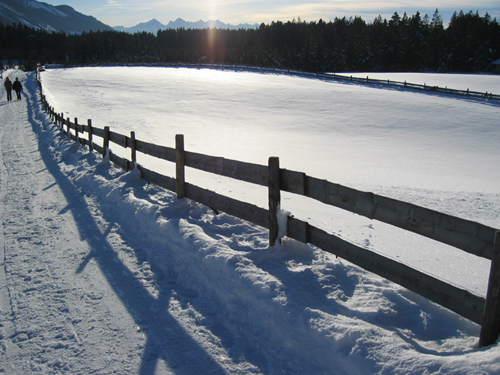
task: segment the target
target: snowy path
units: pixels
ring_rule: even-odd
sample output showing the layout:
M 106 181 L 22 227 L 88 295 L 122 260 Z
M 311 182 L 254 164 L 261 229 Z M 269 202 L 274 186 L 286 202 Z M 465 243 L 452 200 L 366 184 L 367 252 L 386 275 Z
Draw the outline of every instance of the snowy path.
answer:
M 34 76 L 12 71 L 11 77 L 19 76 L 26 88 L 21 102 L 5 103 L 3 89 L 0 104 L 0 214 L 3 227 L 0 233 L 0 372 L 12 375 L 37 374 L 138 374 L 142 375 L 255 374 L 464 374 L 494 374 L 500 371 L 500 345 L 474 351 L 479 327 L 408 291 L 319 250 L 286 239 L 280 248 L 268 249 L 266 232 L 261 228 L 185 200 L 178 201 L 173 194 L 138 179 L 135 171 L 124 173 L 99 156 L 62 138 L 39 107 Z
M 4 103 L 2 117 L 6 122 L 1 129 L 2 159 L 1 167 L 2 185 L 1 191 L 5 271 L 7 281 L 2 291 L 2 315 L 4 343 L 3 351 L 7 361 L 1 365 L 7 373 L 18 374 L 39 373 L 54 373 L 58 371 L 89 374 L 106 367 L 111 373 L 114 368 L 127 372 L 127 365 L 96 353 L 109 353 L 118 350 L 134 358 L 136 347 L 142 340 L 140 333 L 123 329 L 124 324 L 116 324 L 128 318 L 124 308 L 96 265 L 82 263 L 95 246 L 105 247 L 106 239 L 90 226 L 91 212 L 78 192 L 67 182 L 55 163 L 47 155 L 47 150 L 40 150 L 38 138 L 30 122 L 26 100 L 33 101 L 32 92 L 25 90 L 26 94 L 21 102 Z M 96 321 L 100 327 L 107 327 L 106 332 L 93 330 Z M 90 233 L 95 237 L 90 241 L 84 237 Z M 111 258 L 113 246 L 107 246 Z
M 28 80 L 22 102 L 2 103 L 1 116 L 6 121 L 1 128 L 1 215 L 3 230 L 0 240 L 2 255 L 0 316 L 1 330 L 0 373 L 15 374 L 95 374 L 200 374 L 205 373 L 220 374 L 227 373 L 178 321 L 187 320 L 175 315 L 185 313 L 171 292 L 178 276 L 174 273 L 165 278 L 155 275 L 140 249 L 131 249 L 122 237 L 119 224 L 107 221 L 97 202 L 83 194 L 60 167 L 68 164 L 70 173 L 80 156 L 77 145 L 62 141 L 59 147 L 67 152 L 63 164 L 56 161 L 39 130 L 49 123 L 46 115 L 40 112 L 32 77 Z M 188 299 L 197 293 L 188 289 Z M 238 366 L 233 366 L 233 373 L 239 373 Z M 219 350 L 212 348 L 212 355 Z M 111 165 L 104 163 L 105 170 Z M 245 361 L 241 368 L 247 368 Z
M 1 215 L 3 230 L 0 240 L 2 254 L 1 306 L 2 340 L 0 372 L 9 374 L 52 373 L 90 374 L 114 373 L 127 374 L 137 373 L 152 374 L 158 357 L 167 359 L 170 366 L 175 367 L 178 361 L 188 368 L 186 373 L 202 373 L 201 369 L 218 367 L 183 331 L 168 314 L 161 314 L 168 302 L 168 296 L 160 296 L 154 299 L 149 291 L 154 289 L 148 265 L 131 270 L 117 258 L 116 249 L 124 250 L 123 242 L 113 225 L 103 221 L 97 207 L 87 202 L 63 174 L 46 149 L 40 149 L 38 136 L 34 130 L 39 125 L 30 123 L 32 105 L 27 107 L 26 100 L 34 102 L 33 91 L 25 90 L 26 94 L 21 102 L 2 103 L 2 118 L 7 120 L 1 128 Z M 167 346 L 168 352 L 157 351 L 157 342 L 167 342 L 173 334 L 176 346 Z M 154 320 L 152 315 L 164 317 Z M 186 355 L 190 355 L 189 360 L 182 360 Z M 149 322 L 140 327 L 141 321 Z

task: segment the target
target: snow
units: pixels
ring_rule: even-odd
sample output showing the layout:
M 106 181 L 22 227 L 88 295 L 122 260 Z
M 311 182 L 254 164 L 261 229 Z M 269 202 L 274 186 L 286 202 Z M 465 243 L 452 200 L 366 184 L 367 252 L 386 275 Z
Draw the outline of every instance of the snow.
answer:
M 62 12 L 54 7 L 42 2 L 28 0 L 24 2 L 24 6 L 27 8 L 42 10 L 53 14 L 60 17 L 68 17 L 67 13 Z
M 0 215 L 3 225 L 0 240 L 0 372 L 11 374 L 413 374 L 496 374 L 500 372 L 500 345 L 476 350 L 480 327 L 407 290 L 318 249 L 283 237 L 282 244 L 270 249 L 265 229 L 184 199 L 141 180 L 137 169 L 125 173 L 98 155 L 63 138 L 41 108 L 33 75 L 8 70 L 4 76 L 19 77 L 25 87 L 22 101 L 1 102 L 0 149 Z M 180 68 L 113 68 L 48 69 L 42 75 L 44 92 L 52 106 L 83 124 L 90 117 L 96 127 L 107 126 L 123 135 L 134 129 L 137 138 L 173 147 L 175 133 L 184 133 L 187 150 L 266 165 L 268 156 L 279 156 L 281 166 L 345 185 L 387 195 L 500 228 L 498 185 L 498 103 L 282 75 Z M 285 194 L 280 208 L 372 250 L 383 252 L 484 295 L 489 263 L 409 234 L 400 233 L 380 223 L 358 218 Z M 265 206 L 266 190 L 188 170 L 187 180 Z M 170 167 L 139 155 L 139 163 L 168 174 Z M 113 146 L 113 152 L 129 154 Z
M 436 86 L 458 90 L 465 90 L 470 89 L 470 91 L 498 94 L 500 94 L 500 75 L 496 74 L 470 74 L 448 73 L 410 73 L 406 72 L 396 73 L 385 73 L 370 72 L 366 73 L 343 73 L 342 75 L 364 78 L 387 80 L 412 83 L 431 86 Z
M 43 73 L 44 91 L 51 106 L 84 124 L 89 117 L 97 127 L 111 126 L 111 130 L 124 134 L 135 131 L 137 139 L 173 147 L 175 134 L 183 133 L 187 150 L 266 165 L 270 156 L 280 156 L 280 167 L 304 172 L 312 176 L 411 202 L 499 228 L 498 195 L 499 177 L 491 171 L 493 166 L 500 165 L 498 119 L 499 103 L 419 93 L 414 91 L 389 89 L 382 87 L 349 84 L 279 74 L 180 68 L 145 68 L 116 67 L 108 68 L 49 69 Z M 389 227 L 380 223 L 357 217 L 306 199 L 283 194 L 282 208 L 293 213 L 297 217 L 349 240 L 413 265 L 427 272 L 484 295 L 486 290 L 489 262 L 457 252 L 452 248 Z M 267 190 L 187 169 L 187 180 L 238 199 L 267 207 Z M 175 175 L 173 165 L 139 155 L 137 162 L 159 172 Z M 113 152 L 129 158 L 129 151 L 114 147 Z M 458 258 L 453 267 L 442 267 L 450 257 Z M 499 76 L 490 76 L 500 89 Z

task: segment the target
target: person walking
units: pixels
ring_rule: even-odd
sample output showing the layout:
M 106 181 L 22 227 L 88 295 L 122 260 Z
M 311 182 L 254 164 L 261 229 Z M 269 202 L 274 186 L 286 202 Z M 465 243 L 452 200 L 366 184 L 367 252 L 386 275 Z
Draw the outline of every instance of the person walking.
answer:
M 13 84 L 13 88 L 16 92 L 18 101 L 19 100 L 21 100 L 21 92 L 23 89 L 21 82 L 20 82 L 17 77 L 16 80 Z
M 13 85 L 9 78 L 10 77 L 7 77 L 4 84 L 7 94 L 7 100 L 10 101 L 12 100 L 12 93 Z

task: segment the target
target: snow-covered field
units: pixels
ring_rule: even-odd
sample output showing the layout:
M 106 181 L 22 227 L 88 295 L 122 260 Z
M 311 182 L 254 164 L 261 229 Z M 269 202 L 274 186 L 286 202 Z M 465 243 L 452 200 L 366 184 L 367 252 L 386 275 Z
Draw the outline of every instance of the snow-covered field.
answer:
M 40 108 L 33 76 L 10 70 L 3 76 L 20 77 L 26 87 L 22 102 L 1 102 L 0 152 L 0 191 L 3 232 L 0 238 L 0 284 L 0 371 L 10 374 L 135 374 L 495 374 L 500 372 L 500 349 L 497 345 L 477 351 L 478 326 L 398 286 L 310 246 L 287 240 L 278 248 L 269 249 L 264 229 L 187 201 L 177 201 L 174 194 L 139 180 L 136 171 L 125 173 L 94 154 L 62 138 Z M 175 134 L 183 133 L 187 150 L 266 165 L 268 156 L 280 156 L 281 166 L 352 187 L 379 193 L 500 228 L 499 124 L 500 104 L 411 91 L 333 82 L 284 75 L 182 68 L 114 68 L 49 69 L 42 74 L 43 90 L 52 106 L 82 123 L 91 117 L 94 125 L 125 134 L 133 130 L 140 139 L 173 147 Z M 442 245 L 290 195 L 283 195 L 283 208 L 337 235 L 400 260 L 483 295 L 490 263 Z M 264 206 L 266 190 L 189 170 L 188 181 Z M 166 173 L 174 168 L 139 155 L 139 162 Z M 489 76 L 494 94 L 500 92 L 500 76 Z M 469 76 L 467 87 L 475 91 L 487 91 L 474 85 L 477 76 Z M 451 75 L 447 87 L 461 89 Z M 128 151 L 113 148 L 114 152 L 128 155 Z
M 76 116 L 82 124 L 90 118 L 97 127 L 110 126 L 112 130 L 125 135 L 134 130 L 138 139 L 173 147 L 175 134 L 184 134 L 187 150 L 266 165 L 269 156 L 279 156 L 282 167 L 359 189 L 386 195 L 500 228 L 498 197 L 500 178 L 495 171 L 500 162 L 500 134 L 498 118 L 500 103 L 426 94 L 413 91 L 340 83 L 278 74 L 181 68 L 115 68 L 50 69 L 42 75 L 44 92 L 52 106 L 72 119 Z M 284 194 L 282 207 L 296 216 L 359 244 L 400 259 L 419 268 L 485 295 L 489 262 L 434 242 L 308 200 Z M 267 190 L 190 170 L 187 179 L 201 186 L 266 207 Z M 484 77 L 489 77 L 489 91 L 500 92 L 500 75 L 442 75 L 449 78 L 449 87 L 473 87 L 477 80 L 482 90 L 486 88 Z M 173 164 L 138 156 L 139 162 L 162 173 L 174 175 Z M 406 74 L 409 82 L 422 83 L 437 75 Z M 112 151 L 129 158 L 130 152 L 115 146 Z M 451 258 L 455 259 L 451 267 L 443 267 Z

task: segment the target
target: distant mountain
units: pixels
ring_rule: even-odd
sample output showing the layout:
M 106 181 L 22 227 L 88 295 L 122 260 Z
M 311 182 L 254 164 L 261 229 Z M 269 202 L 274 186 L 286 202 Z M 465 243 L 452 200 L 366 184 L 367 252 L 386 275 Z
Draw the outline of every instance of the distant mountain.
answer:
M 166 26 L 158 21 L 159 20 L 153 19 L 147 22 L 141 23 L 135 26 L 126 28 L 127 27 L 119 26 L 113 28 L 118 31 L 123 31 L 131 33 L 142 32 L 148 32 L 156 34 L 158 30 L 173 29 L 185 28 L 186 29 L 203 29 L 207 28 L 230 29 L 244 29 L 257 28 L 259 24 L 243 24 L 233 25 L 224 23 L 218 20 L 214 21 L 204 21 L 200 20 L 196 22 L 192 22 L 186 21 L 181 18 L 178 18 L 174 21 L 170 21 Z
M 142 32 L 144 31 L 156 34 L 157 31 L 161 29 L 162 30 L 166 28 L 167 27 L 155 19 L 153 19 L 147 22 L 139 23 L 138 25 L 131 27 L 127 28 L 122 26 L 113 27 L 117 31 L 122 31 L 131 33 Z
M 63 31 L 69 33 L 80 33 L 84 31 L 113 30 L 111 27 L 99 21 L 93 17 L 82 14 L 71 7 L 66 5 L 53 6 L 45 3 L 32 0 L 0 0 L 0 23 L 6 24 L 19 23 L 31 27 L 48 31 Z

